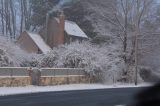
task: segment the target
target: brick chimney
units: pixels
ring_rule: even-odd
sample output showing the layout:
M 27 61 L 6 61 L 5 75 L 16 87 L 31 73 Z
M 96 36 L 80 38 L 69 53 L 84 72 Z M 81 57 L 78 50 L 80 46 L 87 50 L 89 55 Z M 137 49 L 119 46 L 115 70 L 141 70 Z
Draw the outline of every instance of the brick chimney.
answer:
M 58 40 L 57 44 L 60 45 L 65 43 L 64 39 L 65 25 L 65 16 L 63 12 L 64 11 L 61 11 L 58 18 L 59 18 L 59 29 Z

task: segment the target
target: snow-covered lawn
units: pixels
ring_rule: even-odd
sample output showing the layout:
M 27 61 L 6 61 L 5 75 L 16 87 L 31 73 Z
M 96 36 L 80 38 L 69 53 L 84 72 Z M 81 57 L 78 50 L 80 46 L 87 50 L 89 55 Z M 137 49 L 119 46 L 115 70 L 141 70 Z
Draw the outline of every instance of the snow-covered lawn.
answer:
M 140 84 L 137 86 L 136 86 L 133 84 L 117 84 L 111 85 L 95 84 L 72 84 L 70 85 L 66 85 L 50 86 L 34 86 L 18 87 L 0 87 L 0 94 L 1 96 L 10 95 L 21 94 L 34 93 L 45 92 L 56 91 L 54 92 L 59 91 L 64 91 L 79 90 L 86 90 L 101 89 L 117 88 L 138 87 L 152 86 L 150 85 L 152 84 Z

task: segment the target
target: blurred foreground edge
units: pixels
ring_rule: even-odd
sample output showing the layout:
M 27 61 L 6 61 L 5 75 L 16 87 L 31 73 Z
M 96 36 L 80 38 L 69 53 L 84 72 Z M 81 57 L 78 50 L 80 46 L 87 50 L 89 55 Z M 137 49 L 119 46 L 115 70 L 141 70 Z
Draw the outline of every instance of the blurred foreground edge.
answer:
M 136 106 L 160 106 L 160 82 L 156 84 L 152 87 L 150 87 L 141 92 L 137 95 L 136 96 L 137 103 Z

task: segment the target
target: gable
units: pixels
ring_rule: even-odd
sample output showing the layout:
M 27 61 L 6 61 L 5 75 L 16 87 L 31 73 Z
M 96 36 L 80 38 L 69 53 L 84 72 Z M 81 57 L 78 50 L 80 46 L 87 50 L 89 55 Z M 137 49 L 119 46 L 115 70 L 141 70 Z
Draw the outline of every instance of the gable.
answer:
M 45 42 L 42 37 L 38 34 L 33 33 L 29 32 L 26 33 L 29 35 L 29 36 L 38 47 L 42 52 L 46 54 L 46 53 L 50 51 L 51 49 Z
M 26 32 L 23 32 L 21 35 L 21 37 L 20 35 L 16 42 L 20 47 L 22 49 L 28 52 L 29 53 L 37 53 L 38 49 L 38 47 L 34 42 L 28 35 Z

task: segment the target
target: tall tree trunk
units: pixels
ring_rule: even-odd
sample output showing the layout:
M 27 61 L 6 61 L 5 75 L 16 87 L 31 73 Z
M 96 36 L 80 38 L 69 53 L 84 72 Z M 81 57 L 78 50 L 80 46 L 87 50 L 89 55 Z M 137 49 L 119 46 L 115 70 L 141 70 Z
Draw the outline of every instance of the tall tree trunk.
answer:
M 5 1 L 1 0 L 1 17 L 2 29 L 2 33 L 4 36 L 4 26 L 5 28 L 4 23 L 4 2 Z
M 7 0 L 5 0 L 5 2 L 3 3 L 5 3 L 4 7 L 5 15 L 5 21 L 6 19 L 5 24 L 5 33 L 7 36 L 8 32 L 8 19 L 7 6 Z
M 10 4 L 11 14 L 12 18 L 11 16 L 12 23 L 12 27 L 13 35 L 12 35 L 15 40 L 15 38 L 16 24 L 15 26 L 16 22 L 15 24 L 15 15 L 13 5 L 13 0 L 10 0 Z
M 20 32 L 21 34 L 23 30 L 24 18 L 24 13 L 23 0 L 20 0 L 21 8 L 21 23 L 20 28 Z

